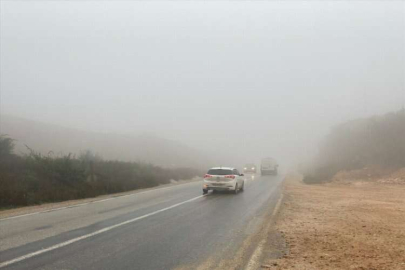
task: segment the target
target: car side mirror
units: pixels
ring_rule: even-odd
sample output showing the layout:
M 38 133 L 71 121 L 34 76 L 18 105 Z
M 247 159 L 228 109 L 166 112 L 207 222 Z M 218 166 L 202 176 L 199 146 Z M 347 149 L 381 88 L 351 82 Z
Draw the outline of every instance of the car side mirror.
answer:
M 240 176 L 244 176 L 243 172 L 241 175 L 240 173 Z

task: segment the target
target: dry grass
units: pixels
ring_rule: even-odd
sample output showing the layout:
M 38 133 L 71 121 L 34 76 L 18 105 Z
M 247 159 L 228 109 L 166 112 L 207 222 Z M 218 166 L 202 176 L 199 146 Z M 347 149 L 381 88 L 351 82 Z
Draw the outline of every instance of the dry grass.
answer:
M 286 199 L 276 227 L 284 234 L 289 247 L 289 254 L 279 260 L 268 260 L 263 267 L 273 269 L 387 269 L 393 270 L 405 269 L 405 185 L 393 185 L 370 181 L 355 182 L 350 184 L 334 183 L 322 185 L 304 185 L 296 176 L 286 181 L 285 190 Z

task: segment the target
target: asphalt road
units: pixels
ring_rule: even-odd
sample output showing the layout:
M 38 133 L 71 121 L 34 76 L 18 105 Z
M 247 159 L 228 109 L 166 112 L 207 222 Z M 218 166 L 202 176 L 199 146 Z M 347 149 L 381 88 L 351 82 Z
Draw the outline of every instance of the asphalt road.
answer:
M 236 195 L 223 193 L 202 196 L 201 181 L 148 191 L 60 210 L 0 220 L 0 269 L 180 269 L 217 268 L 226 261 L 236 263 L 241 270 L 246 258 L 236 258 L 241 247 L 246 245 L 246 239 L 257 231 L 263 220 L 263 216 L 274 208 L 280 195 L 280 186 L 283 176 L 247 177 L 245 191 Z

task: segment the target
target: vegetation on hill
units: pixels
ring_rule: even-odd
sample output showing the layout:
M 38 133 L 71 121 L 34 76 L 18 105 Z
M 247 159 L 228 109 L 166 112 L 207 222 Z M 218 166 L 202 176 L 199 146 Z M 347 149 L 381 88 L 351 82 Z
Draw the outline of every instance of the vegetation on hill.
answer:
M 170 180 L 190 179 L 202 173 L 198 170 L 189 168 L 163 168 L 149 164 L 119 161 L 105 160 L 89 151 L 83 153 L 78 157 L 70 155 L 55 156 L 52 152 L 45 156 L 30 149 L 29 153 L 22 156 L 13 154 L 14 142 L 11 138 L 3 135 L 0 139 L 0 207 L 10 207 L 21 206 L 83 198 L 157 186 L 157 185 L 170 183 Z
M 369 166 L 378 166 L 382 168 L 388 168 L 397 169 L 405 166 L 405 110 L 400 111 L 386 114 L 386 115 L 351 121 L 339 125 L 333 128 L 322 144 L 313 167 L 305 173 L 304 181 L 308 183 L 316 183 L 328 181 L 338 172 L 342 170 L 349 170 L 360 169 Z
M 51 151 L 56 154 L 63 153 L 71 153 L 77 156 L 85 149 L 91 149 L 102 155 L 104 159 L 109 160 L 133 161 L 144 163 L 149 163 L 166 168 L 186 167 L 199 168 L 206 168 L 216 162 L 212 158 L 202 151 L 192 148 L 180 141 L 166 139 L 158 135 L 148 134 L 122 134 L 95 132 L 77 129 L 46 123 L 30 120 L 8 115 L 2 115 L 1 120 L 1 134 L 7 134 L 15 140 L 14 152 L 20 154 L 29 154 L 30 152 L 25 145 L 27 145 L 42 155 L 47 155 Z

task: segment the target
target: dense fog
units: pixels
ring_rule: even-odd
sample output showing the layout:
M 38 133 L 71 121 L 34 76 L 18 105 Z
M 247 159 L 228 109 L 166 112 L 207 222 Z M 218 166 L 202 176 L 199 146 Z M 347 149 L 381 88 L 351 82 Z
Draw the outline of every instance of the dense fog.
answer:
M 350 120 L 400 110 L 405 103 L 405 1 L 323 1 L 229 1 L 225 2 L 171 1 L 99 1 L 1 1 L 0 36 L 1 108 L 0 133 L 17 139 L 21 152 L 24 144 L 42 151 L 76 152 L 89 149 L 111 158 L 145 160 L 149 162 L 164 163 L 156 158 L 161 150 L 168 159 L 176 156 L 176 149 L 183 149 L 185 163 L 193 154 L 208 164 L 240 166 L 244 163 L 256 162 L 265 156 L 275 157 L 285 166 L 304 161 L 316 153 L 320 141 L 334 125 Z M 120 138 L 158 138 L 166 146 L 162 147 L 154 140 L 134 144 L 134 148 L 118 142 Z M 156 145 L 143 156 L 131 156 L 128 152 L 137 152 L 148 143 Z M 34 126 L 43 131 L 30 133 Z M 55 129 L 59 130 L 59 137 L 55 139 Z M 173 165 L 180 165 L 181 160 L 176 160 Z

